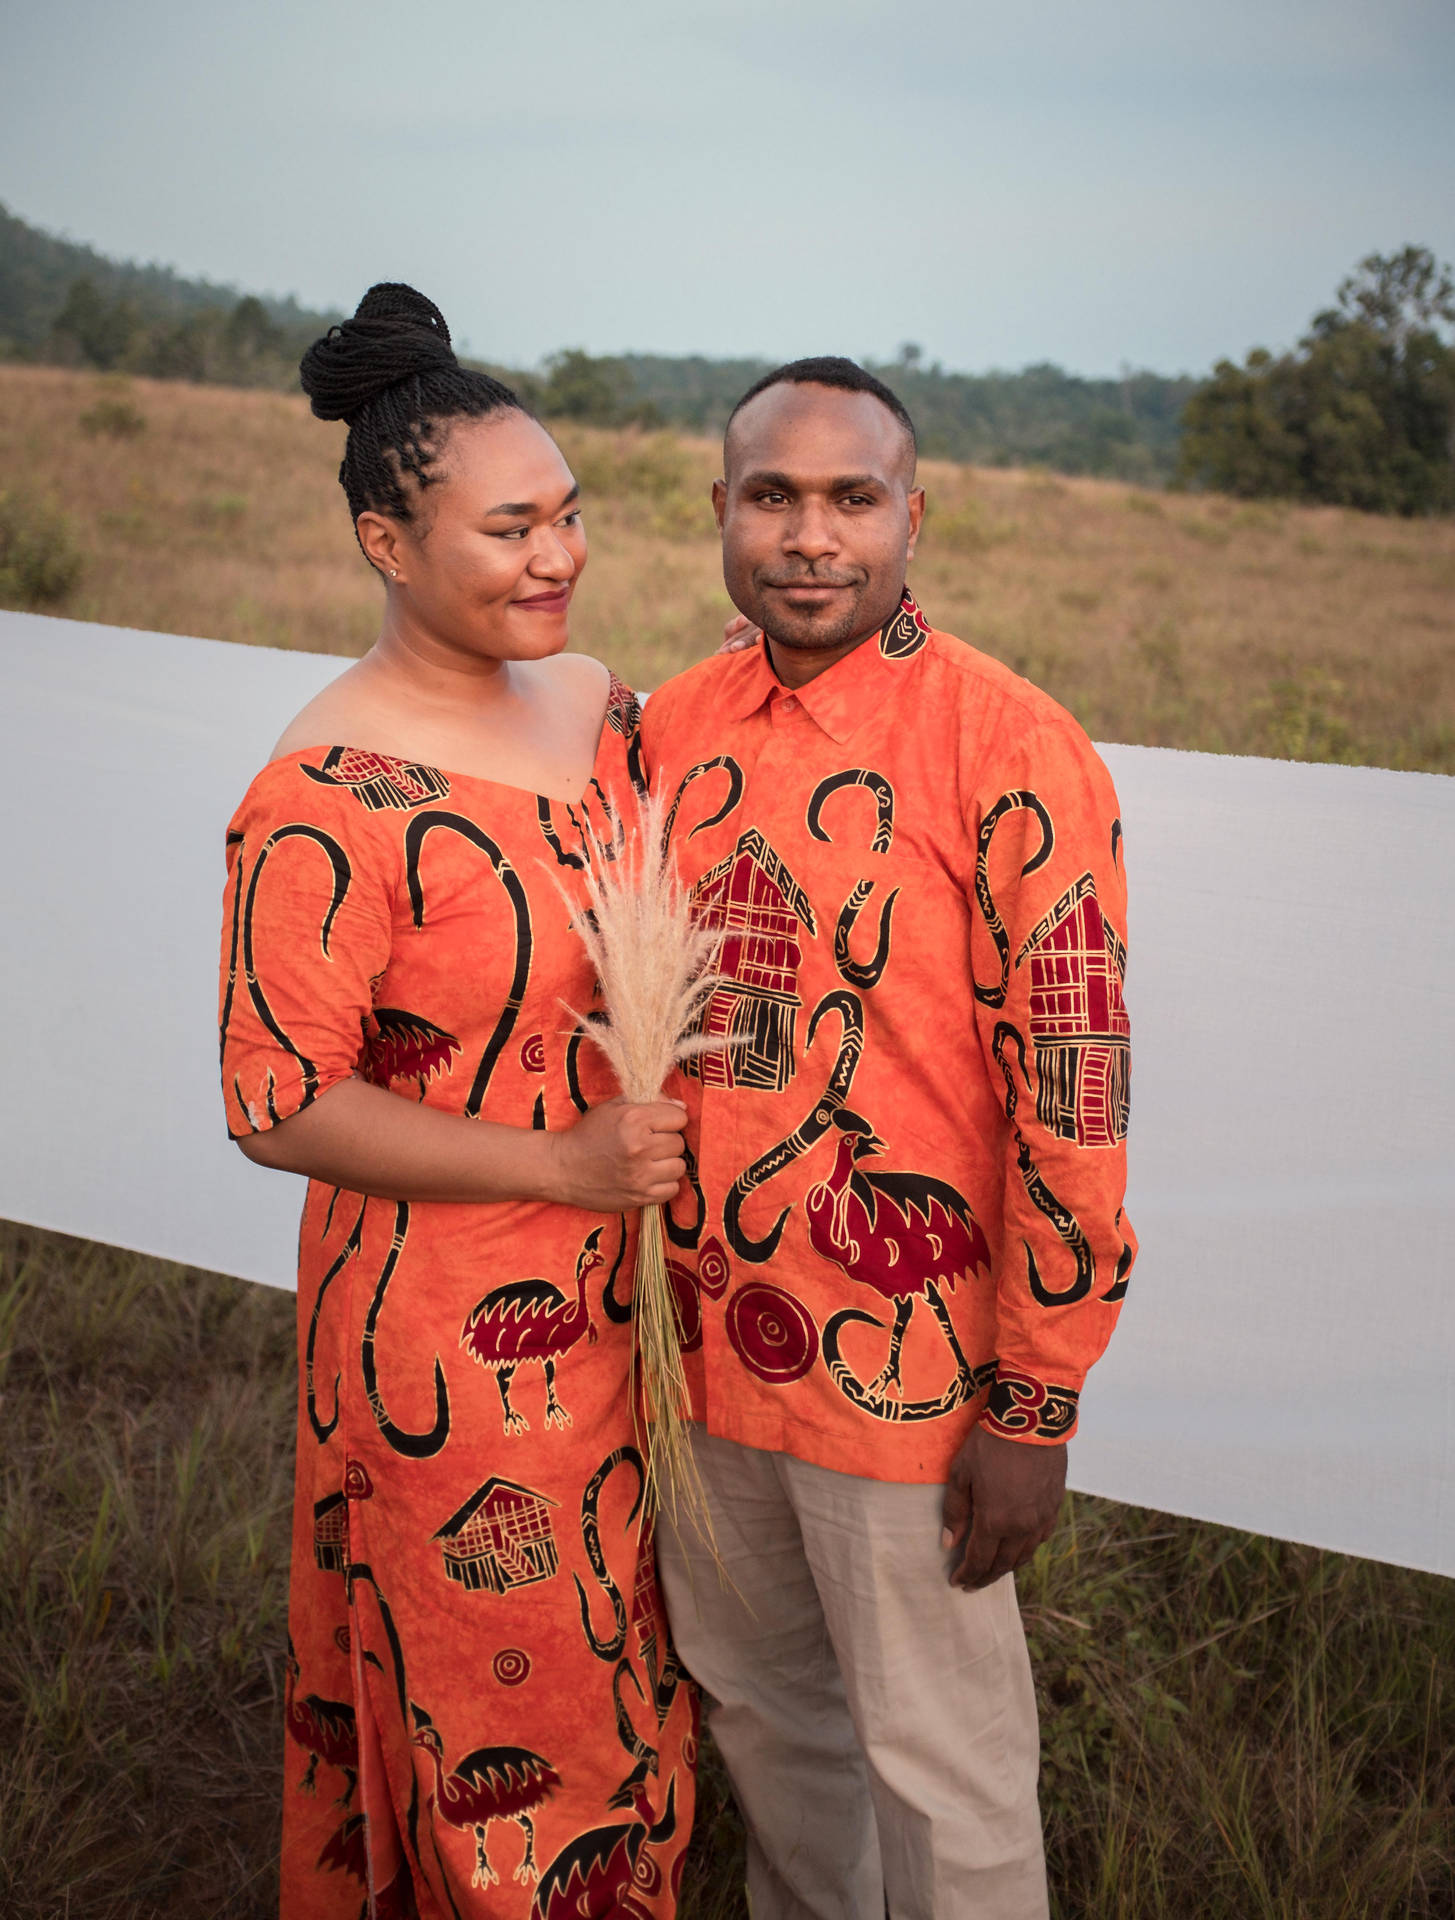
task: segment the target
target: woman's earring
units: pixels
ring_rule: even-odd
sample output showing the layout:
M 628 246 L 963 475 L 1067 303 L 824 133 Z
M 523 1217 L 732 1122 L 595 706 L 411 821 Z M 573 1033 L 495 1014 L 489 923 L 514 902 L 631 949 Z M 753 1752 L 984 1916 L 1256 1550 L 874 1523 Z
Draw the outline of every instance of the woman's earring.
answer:
M 398 572 L 397 568 L 390 568 L 390 578 L 397 578 Z

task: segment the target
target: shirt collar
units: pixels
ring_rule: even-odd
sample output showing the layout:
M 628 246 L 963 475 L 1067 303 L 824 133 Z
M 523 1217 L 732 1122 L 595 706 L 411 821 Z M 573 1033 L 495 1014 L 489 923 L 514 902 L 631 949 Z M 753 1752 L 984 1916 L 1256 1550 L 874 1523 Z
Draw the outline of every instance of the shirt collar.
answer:
M 735 698 L 723 702 L 723 711 L 733 720 L 744 720 L 774 700 L 795 700 L 833 740 L 841 744 L 876 710 L 898 676 L 902 665 L 922 649 L 932 630 L 906 586 L 897 609 L 874 640 L 868 640 L 799 689 L 789 689 L 776 677 L 765 639 L 750 654 Z

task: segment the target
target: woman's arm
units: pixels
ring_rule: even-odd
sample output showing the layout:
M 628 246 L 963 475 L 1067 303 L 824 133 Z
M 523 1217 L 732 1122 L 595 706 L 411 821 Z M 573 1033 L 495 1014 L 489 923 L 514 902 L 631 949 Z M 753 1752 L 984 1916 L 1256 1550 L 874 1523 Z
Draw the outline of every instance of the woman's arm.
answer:
M 542 1200 L 608 1213 L 671 1200 L 685 1171 L 681 1140 L 686 1109 L 672 1100 L 639 1107 L 618 1098 L 597 1106 L 567 1131 L 544 1131 L 470 1119 L 411 1102 L 356 1078 L 338 1083 L 302 1110 L 264 1131 L 240 1137 L 238 1147 L 256 1164 L 301 1174 L 356 1193 L 407 1201 L 476 1203 L 515 1200 Z

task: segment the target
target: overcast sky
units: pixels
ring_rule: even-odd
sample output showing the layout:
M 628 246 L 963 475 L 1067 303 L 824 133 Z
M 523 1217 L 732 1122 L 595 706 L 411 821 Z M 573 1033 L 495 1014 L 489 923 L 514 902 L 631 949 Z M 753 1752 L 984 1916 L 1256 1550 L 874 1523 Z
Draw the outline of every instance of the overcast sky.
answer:
M 48 0 L 44 7 L 4 0 L 0 198 L 24 218 L 104 250 L 320 305 L 351 306 L 371 279 L 406 278 L 435 298 L 472 352 L 524 365 L 560 347 L 785 357 L 828 350 L 888 359 L 908 339 L 951 368 L 1017 367 L 1047 358 L 1078 372 L 1202 370 L 1220 355 L 1291 344 L 1358 257 L 1413 241 L 1455 258 L 1455 4 L 1450 0 L 995 0 L 734 0 L 516 0 L 423 0 L 386 7 L 377 0 Z

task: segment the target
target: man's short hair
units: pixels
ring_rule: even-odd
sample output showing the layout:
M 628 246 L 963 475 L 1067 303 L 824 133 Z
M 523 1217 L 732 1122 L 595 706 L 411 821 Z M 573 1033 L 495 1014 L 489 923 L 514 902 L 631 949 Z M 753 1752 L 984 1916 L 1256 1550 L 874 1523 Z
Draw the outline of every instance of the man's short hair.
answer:
M 913 452 L 917 455 L 917 436 L 913 422 L 903 403 L 893 391 L 874 375 L 846 357 L 829 355 L 802 359 L 784 365 L 760 378 L 738 401 L 728 419 L 725 438 L 739 412 L 761 393 L 779 384 L 820 385 L 848 392 L 868 393 L 885 406 L 905 430 Z

